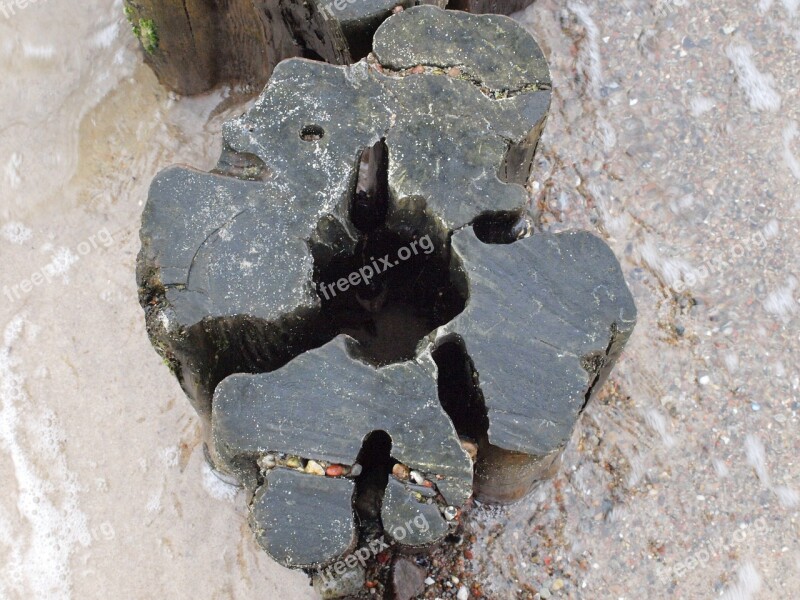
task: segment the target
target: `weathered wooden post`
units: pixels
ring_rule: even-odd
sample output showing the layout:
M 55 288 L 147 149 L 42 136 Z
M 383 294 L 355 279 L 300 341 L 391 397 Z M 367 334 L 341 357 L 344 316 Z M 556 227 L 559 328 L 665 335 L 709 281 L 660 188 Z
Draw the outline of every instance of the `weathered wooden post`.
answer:
M 524 29 L 510 19 L 420 6 L 398 13 L 379 26 L 370 56 L 348 67 L 295 59 L 279 63 L 262 95 L 245 115 L 225 125 L 223 157 L 214 173 L 173 166 L 154 180 L 143 218 L 138 278 L 151 341 L 171 366 L 204 422 L 211 462 L 251 491 L 251 525 L 262 547 L 281 564 L 315 573 L 317 584 L 334 595 L 363 586 L 362 568 L 382 547 L 422 549 L 444 539 L 470 496 L 501 503 L 519 499 L 554 467 L 579 416 L 612 367 L 634 327 L 635 307 L 615 257 L 602 240 L 586 232 L 533 233 L 526 217 L 528 197 L 524 188 L 550 103 L 550 75 L 540 48 Z
M 144 51 L 146 62 L 153 68 L 161 83 L 170 89 L 184 95 L 199 94 L 222 84 L 243 86 L 256 92 L 263 88 L 274 68 L 282 60 L 292 57 L 305 57 L 337 64 L 352 64 L 368 54 L 374 33 L 383 21 L 398 10 L 421 4 L 446 5 L 448 0 L 125 0 L 125 12 Z M 493 1 L 454 2 L 459 9 L 474 12 L 494 12 L 506 14 L 530 4 L 532 0 Z

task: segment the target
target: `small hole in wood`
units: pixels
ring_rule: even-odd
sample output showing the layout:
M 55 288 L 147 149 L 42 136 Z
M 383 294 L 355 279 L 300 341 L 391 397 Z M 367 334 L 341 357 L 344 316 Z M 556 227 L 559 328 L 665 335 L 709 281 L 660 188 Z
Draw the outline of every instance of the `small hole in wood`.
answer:
M 318 141 L 324 137 L 325 131 L 321 126 L 314 124 L 309 124 L 311 125 L 306 125 L 301 129 L 300 136 L 302 140 L 309 142 L 314 141 Z

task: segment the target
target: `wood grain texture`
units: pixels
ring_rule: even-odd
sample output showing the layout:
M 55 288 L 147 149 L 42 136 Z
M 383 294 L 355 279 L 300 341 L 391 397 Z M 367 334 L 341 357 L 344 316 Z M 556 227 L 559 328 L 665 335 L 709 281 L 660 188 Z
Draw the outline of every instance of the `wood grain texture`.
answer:
M 293 57 L 303 57 L 326 61 L 332 64 L 351 64 L 370 53 L 372 37 L 380 24 L 392 14 L 395 8 L 410 8 L 418 4 L 434 4 L 441 7 L 447 2 L 410 0 L 125 0 L 126 13 L 145 51 L 145 61 L 152 67 L 162 84 L 181 95 L 193 95 L 202 93 L 221 85 L 238 86 L 255 93 L 265 85 L 276 65 L 282 60 Z M 462 8 L 474 12 L 504 12 L 506 4 L 519 4 L 502 2 L 484 3 Z

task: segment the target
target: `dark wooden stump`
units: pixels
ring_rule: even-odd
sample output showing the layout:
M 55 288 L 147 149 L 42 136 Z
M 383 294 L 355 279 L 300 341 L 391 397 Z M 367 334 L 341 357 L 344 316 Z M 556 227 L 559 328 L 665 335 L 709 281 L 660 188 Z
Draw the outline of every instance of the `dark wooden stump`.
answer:
M 489 14 L 487 13 L 510 15 L 525 8 L 531 4 L 533 0 L 450 0 L 446 7 L 450 9 L 461 10 L 479 14 Z
M 145 53 L 145 59 L 165 86 L 183 95 L 195 95 L 222 85 L 239 85 L 256 92 L 262 89 L 277 64 L 282 60 L 293 57 L 305 57 L 340 65 L 354 63 L 369 53 L 373 36 L 379 25 L 397 10 L 421 4 L 447 5 L 445 0 L 125 0 L 125 12 Z M 475 12 L 502 12 L 508 15 L 507 6 L 529 5 L 532 0 L 515 0 L 511 2 L 459 2 L 458 8 Z
M 206 426 L 210 457 L 218 469 L 234 476 L 253 493 L 252 526 L 262 546 L 283 565 L 325 572 L 372 549 L 378 539 L 398 548 L 418 549 L 440 542 L 455 524 L 460 507 L 472 496 L 500 502 L 518 499 L 556 463 L 583 408 L 604 380 L 634 327 L 635 308 L 615 257 L 602 241 L 586 232 L 529 235 L 524 187 L 550 103 L 550 76 L 540 49 L 524 29 L 508 18 L 416 6 L 389 19 L 377 30 L 372 56 L 348 67 L 295 59 L 281 63 L 252 110 L 225 126 L 223 155 L 213 174 L 175 166 L 155 178 L 143 217 L 138 277 L 151 340 L 173 369 Z

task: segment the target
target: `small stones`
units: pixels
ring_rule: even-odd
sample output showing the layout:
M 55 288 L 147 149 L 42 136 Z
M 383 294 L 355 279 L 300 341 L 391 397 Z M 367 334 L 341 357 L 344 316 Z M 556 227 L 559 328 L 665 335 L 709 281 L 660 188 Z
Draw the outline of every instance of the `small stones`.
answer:
M 462 585 L 459 589 L 456 596 L 457 600 L 467 600 L 469 597 L 469 592 L 467 588 L 467 587 Z
M 286 467 L 299 470 L 303 470 L 303 466 L 302 459 L 296 456 L 289 456 L 286 460 Z
M 325 462 L 311 459 L 307 459 L 292 455 L 277 455 L 270 453 L 258 458 L 257 463 L 262 472 L 265 473 L 279 466 L 295 470 L 301 471 L 307 474 L 318 476 L 326 476 L 331 478 L 348 477 L 356 477 L 360 475 L 362 471 L 361 465 L 356 464 L 351 467 L 340 464 L 329 464 Z
M 444 509 L 443 513 L 445 517 L 449 522 L 455 520 L 459 512 L 457 508 L 453 506 L 449 506 Z
M 461 76 L 462 75 L 462 71 L 457 67 L 450 67 L 452 68 L 448 69 L 447 74 L 450 77 L 457 78 Z
M 556 579 L 553 583 L 551 587 L 552 591 L 557 591 L 561 590 L 564 586 L 565 585 L 563 580 L 561 579 Z
M 425 480 L 424 476 L 417 471 L 410 471 L 410 475 L 409 473 L 410 478 L 415 484 L 419 485 L 423 485 L 423 484 Z
M 392 578 L 392 586 L 395 598 L 399 600 L 409 600 L 423 593 L 425 585 L 425 571 L 410 560 L 405 558 L 398 558 L 393 565 Z
M 345 468 L 341 465 L 337 464 L 333 464 L 328 466 L 325 470 L 324 474 L 329 477 L 342 477 L 345 473 Z
M 262 471 L 267 471 L 272 469 L 276 466 L 277 462 L 275 456 L 271 454 L 266 454 L 258 459 L 257 463 L 259 467 Z
M 304 471 L 309 474 L 320 476 L 326 475 L 326 469 L 322 467 L 319 463 L 313 460 L 309 460 L 306 465 Z
M 426 586 L 430 586 L 434 584 L 435 582 L 434 578 L 428 577 L 424 580 L 424 582 Z
M 392 469 L 392 475 L 396 478 L 401 481 L 407 481 L 410 476 L 410 471 L 408 467 L 401 463 L 396 463 Z

